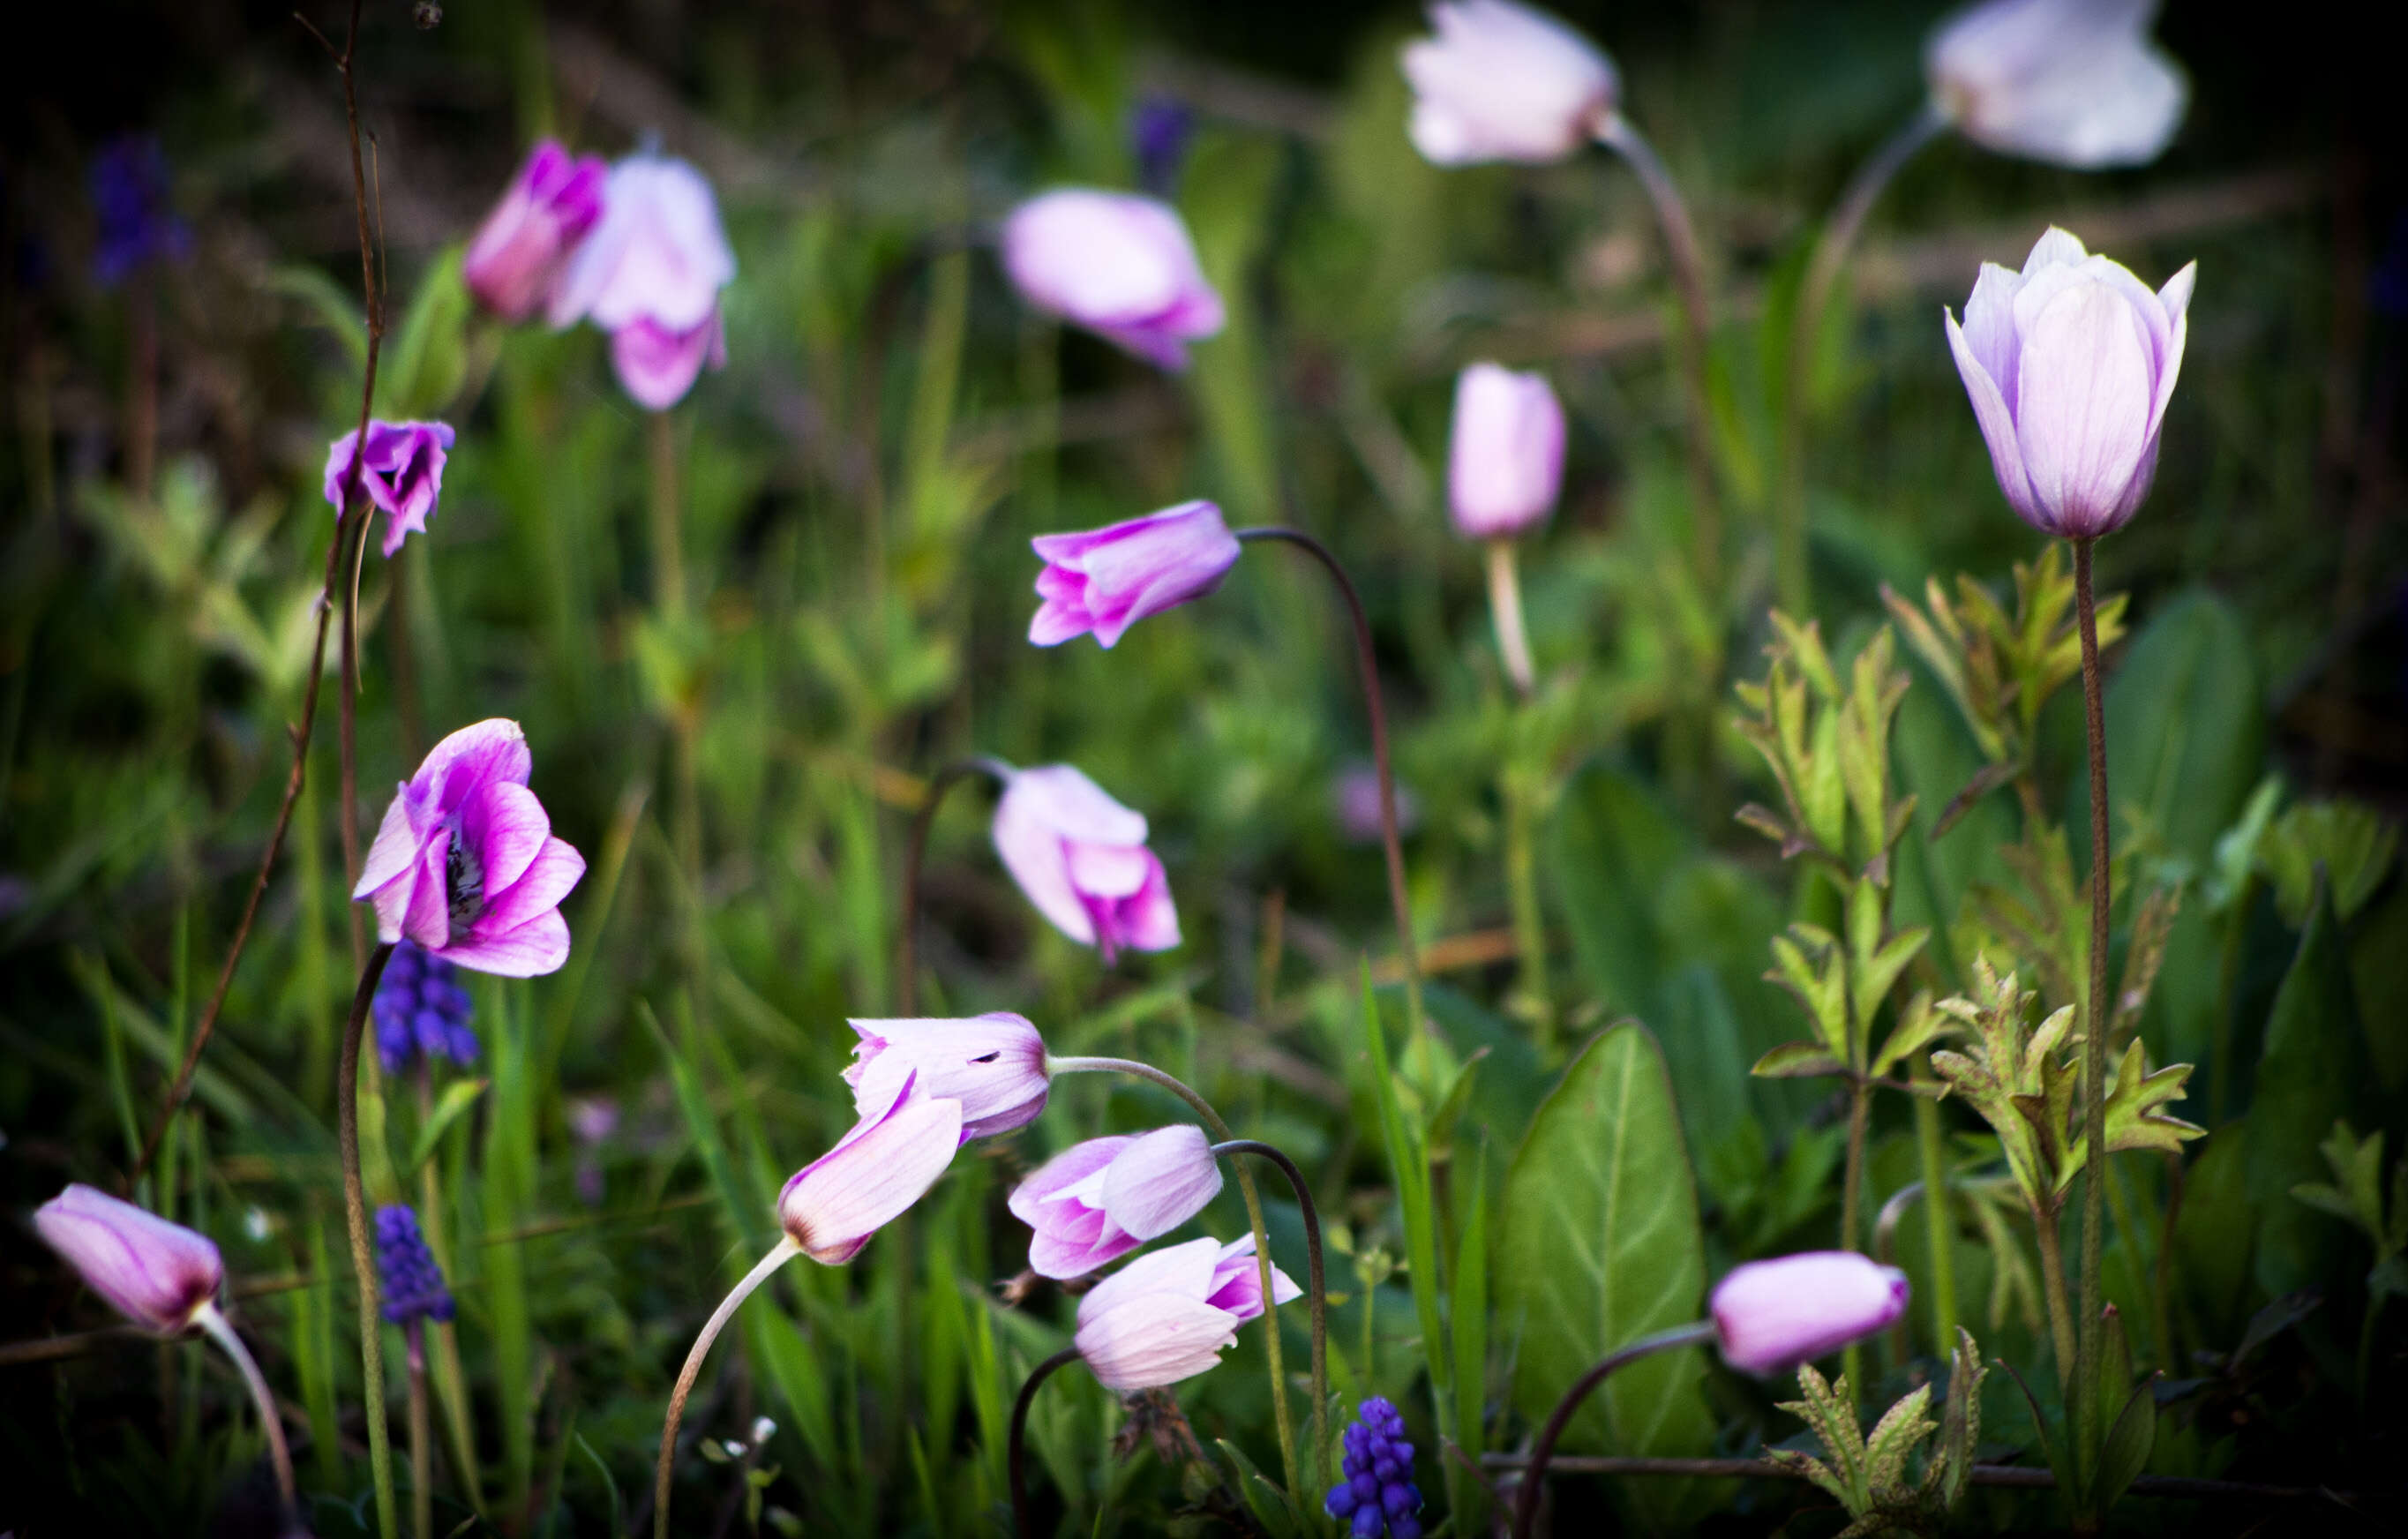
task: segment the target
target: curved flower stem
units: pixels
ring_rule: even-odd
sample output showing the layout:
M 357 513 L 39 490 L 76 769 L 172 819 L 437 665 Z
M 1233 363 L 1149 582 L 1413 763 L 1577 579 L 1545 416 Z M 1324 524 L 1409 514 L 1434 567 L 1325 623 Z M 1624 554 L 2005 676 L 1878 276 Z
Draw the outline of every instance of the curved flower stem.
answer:
M 1401 844 L 1388 734 L 1372 636 L 1357 590 L 1333 553 L 1321 540 L 1300 530 L 1283 526 L 1258 526 L 1234 531 L 1238 540 L 1281 540 L 1303 549 L 1319 562 L 1338 588 L 1354 629 L 1380 796 L 1381 818 L 1389 887 L 1403 971 L 1408 1014 L 1416 1048 L 1426 1051 L 1421 993 L 1421 971 L 1412 929 L 1409 890 Z
M 200 1057 L 209 1042 L 289 827 L 305 780 L 329 626 L 353 507 L 358 506 L 364 460 L 355 453 L 342 486 L 335 538 L 329 548 L 318 607 L 318 621 L 298 724 L 290 728 L 294 757 L 283 796 L 217 982 L 196 1025 L 163 1107 L 124 1184 L 129 1193 L 154 1158 L 167 1127 L 189 1096 Z M 380 289 L 376 280 L 353 73 L 361 3 L 353 0 L 347 46 L 338 55 L 319 36 L 343 79 L 363 277 L 366 341 L 356 442 L 364 446 L 373 404 L 384 324 Z M 364 528 L 373 512 L 363 509 L 359 520 Z M 318 29 L 295 15 L 315 36 Z
M 1711 319 L 1700 249 L 1684 203 L 1667 167 L 1650 144 L 1624 115 L 1616 112 L 1598 130 L 1598 141 L 1621 155 L 1640 180 L 1655 208 L 1665 239 L 1684 318 L 1678 355 L 1684 388 L 1686 459 L 1693 503 L 1696 572 L 1700 588 L 1710 596 L 1718 583 L 1722 536 L 1712 451 L 1708 361 Z
M 1609 1355 L 1571 1386 L 1555 1406 L 1533 1446 L 1522 1473 L 1512 1532 L 1514 1539 L 1528 1539 L 1533 1530 L 1545 1468 L 1561 1435 L 1584 1400 L 1614 1371 L 1638 1359 L 1713 1340 L 1714 1328 L 1711 1321 L 1699 1321 L 1644 1337 Z
M 700 1331 L 684 1362 L 667 1405 L 656 1471 L 653 1529 L 656 1539 L 667 1539 L 677 1437 L 684 1408 L 712 1343 L 743 1302 L 778 1269 L 801 1252 L 791 1236 L 783 1236 L 720 1302 Z
M 1505 671 L 1518 695 L 1526 701 L 1535 688 L 1535 672 L 1523 613 L 1517 567 L 1517 540 L 1498 538 L 1486 542 L 1487 575 L 1494 626 Z
M 1947 127 L 1947 119 L 1928 103 L 1861 165 L 1822 224 L 1802 279 L 1793 312 L 1779 428 L 1780 482 L 1776 535 L 1776 595 L 1781 609 L 1799 617 L 1811 613 L 1811 582 L 1804 506 L 1804 404 L 1813 349 L 1831 290 L 1869 212 L 1890 180 L 1912 156 Z
M 355 744 L 359 673 L 358 627 L 359 595 L 368 532 L 373 523 L 372 514 L 363 514 L 348 555 L 349 573 L 343 594 L 338 658 L 339 813 L 347 894 L 357 880 L 361 870 Z M 360 959 L 365 942 L 357 907 L 346 905 L 355 959 Z
M 1273 1271 L 1267 1229 L 1257 1188 L 1249 1169 L 1240 1163 L 1235 1170 L 1255 1246 L 1258 1277 L 1265 1304 L 1267 1361 L 1284 1476 L 1292 1496 L 1299 1490 L 1293 1420 L 1288 1402 L 1281 1338 L 1276 1326 Z M 1172 1092 L 1195 1109 L 1219 1142 L 1232 1142 L 1232 1130 L 1206 1099 L 1174 1076 L 1140 1060 L 1084 1056 L 1047 1058 L 1047 1068 L 1050 1074 L 1087 1072 L 1117 1072 L 1146 1080 Z
M 394 946 L 385 942 L 370 951 L 344 1028 L 337 1072 L 337 1129 L 347 1226 L 357 1287 L 365 1413 L 380 1534 L 386 1539 L 396 1539 L 397 1526 L 384 1392 L 378 1281 L 368 1226 L 359 1145 L 358 1088 L 363 1031 L 377 985 Z
M 271 1462 L 288 1518 L 297 1522 L 299 1516 L 295 1477 L 289 1449 L 272 1391 L 252 1357 L 222 1313 L 213 1302 L 204 1305 L 194 1320 L 232 1359 L 255 1403 L 268 1446 Z
M 412 1481 L 412 1532 L 416 1539 L 432 1539 L 431 1440 L 428 1390 L 423 1319 L 412 1318 L 405 1328 L 408 1382 L 408 1432 Z
M 944 798 L 956 783 L 981 771 L 1005 783 L 1017 770 L 1000 759 L 983 755 L 973 755 L 946 764 L 930 777 L 909 833 L 902 876 L 896 957 L 896 994 L 898 1015 L 910 1018 L 916 1010 L 917 930 L 921 880 L 927 840 Z
M 1056 1371 L 1081 1359 L 1076 1345 L 1066 1347 L 1039 1364 L 1025 1382 L 1016 1397 L 1009 1425 L 1007 1450 L 1007 1470 L 1014 1535 L 1019 1539 L 1027 1539 L 1032 1532 L 1028 1518 L 1023 1464 L 1026 1420 L 1037 1388 Z
M 2077 1438 L 2085 1459 L 2095 1446 L 2100 1411 L 2095 1388 L 2103 1292 L 2100 1272 L 2106 1184 L 2105 1072 L 2107 1026 L 2113 1015 L 2107 983 L 2111 893 L 2109 808 L 2103 702 L 2093 586 L 2093 539 L 2072 540 L 2076 598 L 2081 640 L 2088 761 L 2091 841 L 2089 977 L 2087 996 L 2083 1002 L 2082 1110 L 2087 1154 L 2084 1169 L 2079 1289 L 2080 1306 L 2074 1380 Z
M 1312 1398 L 1310 1474 L 1314 1483 L 1328 1486 L 1326 1427 L 1326 1328 L 1324 1252 L 1317 1209 L 1305 1177 L 1292 1159 L 1275 1146 L 1255 1140 L 1233 1140 L 1211 1146 L 1215 1156 L 1251 1154 L 1273 1162 L 1286 1177 L 1298 1201 L 1308 1249 L 1308 1277 L 1311 1321 L 1311 1367 Z M 1266 1291 L 1267 1305 L 1272 1295 Z

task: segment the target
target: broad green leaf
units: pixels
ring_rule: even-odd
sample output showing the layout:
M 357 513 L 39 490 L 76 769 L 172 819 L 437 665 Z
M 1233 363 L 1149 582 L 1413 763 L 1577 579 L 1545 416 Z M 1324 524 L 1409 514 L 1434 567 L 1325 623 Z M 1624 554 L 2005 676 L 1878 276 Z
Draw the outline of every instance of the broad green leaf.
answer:
M 2335 916 L 2347 923 L 2366 902 L 2391 867 L 2400 844 L 2400 827 L 2365 804 L 2344 800 L 2298 804 L 2278 817 L 2258 843 L 2258 857 L 2270 874 L 2286 924 L 2297 929 L 2305 924 L 2319 867 L 2329 884 Z
M 2212 859 L 2215 841 L 2238 818 L 2260 772 L 2264 729 L 2259 681 L 2241 620 L 2229 604 L 2211 593 L 2198 590 L 2164 605 L 2132 642 L 2114 670 L 2105 699 L 2111 801 L 2119 829 L 2135 814 L 2173 852 L 2201 869 Z M 2064 815 L 2066 827 L 2084 828 L 2089 813 L 2086 779 L 2076 775 Z
M 2328 896 L 2315 900 L 2296 955 L 2276 996 L 2267 1028 L 2249 1113 L 2247 1190 L 2259 1214 L 2256 1278 L 2271 1294 L 2284 1294 L 2325 1277 L 2329 1248 L 2339 1238 L 2318 1218 L 2287 1197 L 2291 1187 L 2325 1175 L 2318 1147 L 2338 1118 L 2361 1119 L 2373 1076 L 2364 1056 L 2354 993 L 2338 924 Z
M 1644 1335 L 1698 1319 L 1704 1287 L 1704 1256 L 1693 1180 L 1660 1052 L 1644 1027 L 1629 1021 L 1609 1028 L 1582 1050 L 1538 1114 L 1507 1175 L 1499 1225 L 1497 1280 L 1500 1327 L 1518 1343 L 1512 1399 L 1527 1419 L 1542 1421 L 1575 1379 L 1606 1354 Z M 1670 1456 L 1701 1453 L 1713 1440 L 1713 1422 L 1698 1388 L 1700 1356 L 1685 1350 L 1645 1359 L 1615 1373 L 1589 1400 L 1567 1430 L 1565 1451 Z M 1651 1524 L 1673 1522 L 1684 1493 L 1652 1485 L 1630 1495 Z

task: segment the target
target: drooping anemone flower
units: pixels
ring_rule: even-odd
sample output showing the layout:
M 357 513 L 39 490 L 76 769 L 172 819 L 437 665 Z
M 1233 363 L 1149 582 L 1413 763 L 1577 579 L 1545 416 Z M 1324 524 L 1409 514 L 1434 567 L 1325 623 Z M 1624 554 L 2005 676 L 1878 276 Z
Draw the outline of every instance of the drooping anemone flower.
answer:
M 218 1247 L 205 1236 L 85 1185 L 74 1184 L 35 1212 L 36 1232 L 95 1290 L 142 1330 L 163 1337 L 178 1337 L 195 1328 L 222 1287 L 225 1273 Z
M 2197 264 L 2187 265 L 2154 293 L 2118 263 L 2088 253 L 2073 236 L 2053 227 L 2036 243 L 2020 273 L 1986 263 L 1969 299 L 1962 326 L 1943 309 L 1944 327 L 2004 496 L 2018 515 L 2041 532 L 2079 540 L 2111 533 L 2133 517 L 2154 480 L 2162 422 L 2180 370 Z
M 1043 1039 L 1024 1016 L 998 1012 L 960 1019 L 856 1019 L 849 1022 L 859 1039 L 843 1078 L 853 1087 L 857 1114 L 866 1118 L 893 1102 L 898 1085 L 915 1080 L 924 1095 L 960 1102 L 962 1141 L 994 1136 L 1024 1126 L 1043 1112 L 1051 1087 Z
M 850 1262 L 879 1230 L 917 1201 L 943 1172 L 963 1141 L 964 1105 L 960 1100 L 933 1095 L 924 1080 L 910 1073 L 885 1086 L 882 1098 L 866 1107 L 858 1122 L 831 1150 L 789 1179 L 777 1204 L 781 1226 L 796 1249 L 824 1265 Z
M 1742 1372 L 1761 1375 L 1781 1372 L 1886 1329 L 1905 1312 L 1910 1295 L 1906 1274 L 1851 1251 L 1804 1253 L 1741 1265 L 1724 1276 L 1709 1302 L 1717 1345 L 1727 1361 Z
M 2189 90 L 2177 65 L 2148 37 L 2157 0 L 1985 0 L 1949 16 L 1932 32 L 1925 60 L 1934 110 L 1976 143 L 2000 152 L 2080 169 L 2146 164 L 2160 155 L 2183 120 Z
M 1264 1313 L 1263 1291 L 1251 1234 L 1226 1244 L 1207 1237 L 1143 1255 L 1082 1296 L 1078 1311 L 1074 1345 L 1096 1378 L 1108 1388 L 1124 1392 L 1161 1388 L 1205 1372 L 1217 1364 L 1220 1351 L 1235 1344 L 1236 1327 Z M 1301 1297 L 1301 1289 L 1283 1273 L 1273 1269 L 1274 1304 Z
M 568 955 L 570 937 L 558 905 L 584 873 L 585 861 L 572 846 L 552 835 L 548 813 L 528 786 L 532 757 L 517 722 L 494 718 L 457 731 L 438 742 L 389 806 L 351 896 L 374 903 L 380 940 L 391 944 L 407 938 L 432 956 L 472 970 L 509 976 L 538 976 L 559 969 Z
M 1613 65 L 1594 44 L 1556 18 L 1508 0 L 1458 0 L 1429 7 L 1433 36 L 1415 39 L 1404 48 L 1400 64 L 1415 96 L 1408 132 L 1414 145 L 1433 165 L 1453 165 L 1496 161 L 1542 163 L 1566 158 L 1594 138 L 1616 109 L 1619 81 Z
M 608 168 L 598 156 L 573 156 L 557 141 L 546 138 L 536 145 L 466 248 L 462 264 L 463 280 L 480 304 L 501 320 L 514 324 L 549 306 L 576 250 L 601 216 Z
M 1088 633 L 1108 650 L 1138 621 L 1207 596 L 1219 585 L 1242 551 L 1215 504 L 1199 499 L 1095 530 L 1036 536 L 1031 548 L 1045 564 L 1035 587 L 1043 602 L 1031 623 L 1028 640 L 1038 646 L 1054 646 Z
M 736 276 L 736 265 L 709 181 L 682 159 L 638 153 L 612 165 L 605 187 L 601 218 L 580 245 L 553 293 L 548 314 L 555 329 L 585 319 L 610 335 L 613 366 L 623 385 L 638 405 L 664 411 L 685 396 L 707 361 L 713 368 L 724 367 L 726 354 L 719 292 Z
M 427 520 L 437 510 L 449 453 L 455 437 L 452 427 L 441 422 L 389 422 L 375 419 L 367 427 L 367 448 L 359 467 L 359 487 L 373 506 L 388 514 L 381 552 L 388 558 L 396 554 L 408 533 L 425 533 Z M 322 495 L 339 516 L 360 435 L 356 428 L 332 442 L 323 473 Z
M 1003 266 L 1026 302 L 1097 334 L 1162 368 L 1177 372 L 1187 367 L 1187 342 L 1216 335 L 1226 323 L 1222 299 L 1203 275 L 1184 223 L 1171 207 L 1149 196 L 1067 187 L 1043 194 L 1021 205 L 1006 221 L 1001 237 Z
M 1108 966 L 1121 948 L 1160 952 L 1179 945 L 1182 934 L 1161 859 L 1147 847 L 1148 827 L 1145 816 L 1122 805 L 1074 766 L 1055 765 L 1012 771 L 994 815 L 993 839 L 999 856 L 1024 893 L 1051 923 L 1075 942 L 1096 947 Z
M 1029 1264 L 1039 1275 L 1059 1278 L 1080 1277 L 1166 1233 L 1200 1213 L 1222 1189 L 1223 1177 L 1203 1129 L 1191 1124 L 1164 1128 L 1140 1135 L 1115 1135 L 1082 1142 L 1051 1159 L 1024 1180 L 1010 1196 L 1010 1212 L 1032 1228 Z

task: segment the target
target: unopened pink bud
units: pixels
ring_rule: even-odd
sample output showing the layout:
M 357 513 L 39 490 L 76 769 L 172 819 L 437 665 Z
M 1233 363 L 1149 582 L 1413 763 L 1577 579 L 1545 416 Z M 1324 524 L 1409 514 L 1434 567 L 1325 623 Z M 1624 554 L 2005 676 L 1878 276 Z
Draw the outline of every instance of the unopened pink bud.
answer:
M 1711 1310 L 1723 1356 L 1733 1367 L 1754 1374 L 1770 1374 L 1821 1356 L 1889 1327 L 1904 1313 L 1910 1294 L 1906 1274 L 1850 1251 L 1805 1253 L 1744 1264 L 1729 1272 L 1713 1291 Z
M 225 1279 L 219 1248 L 207 1237 L 82 1184 L 75 1184 L 36 1211 L 34 1223 L 43 1239 L 76 1269 L 89 1286 L 141 1329 L 161 1336 L 176 1336 L 191 1329 L 201 1311 L 212 1304 Z

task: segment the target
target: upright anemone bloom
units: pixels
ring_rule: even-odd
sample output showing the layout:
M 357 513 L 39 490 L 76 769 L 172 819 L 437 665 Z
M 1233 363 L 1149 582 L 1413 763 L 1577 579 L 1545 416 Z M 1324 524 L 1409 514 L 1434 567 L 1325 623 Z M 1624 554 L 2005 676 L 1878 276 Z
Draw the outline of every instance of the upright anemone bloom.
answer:
M 1768 1376 L 1886 1329 L 1904 1314 L 1910 1295 L 1906 1274 L 1849 1251 L 1809 1252 L 1733 1268 L 1715 1287 L 1709 1302 L 1719 1347 L 1727 1361 L 1745 1373 Z
M 574 848 L 551 834 L 548 813 L 528 786 L 532 759 L 517 722 L 494 718 L 457 731 L 437 743 L 388 808 L 352 897 L 375 904 L 380 940 L 392 944 L 407 938 L 432 956 L 472 970 L 509 976 L 538 976 L 557 970 L 569 955 L 569 931 L 557 907 L 585 871 L 584 860 Z
M 1010 1212 L 1033 1230 L 1029 1257 L 1031 1268 L 1040 1275 L 1064 1279 L 1084 1275 L 1196 1216 L 1220 1192 L 1224 1179 L 1202 1129 L 1182 1124 L 1136 1136 L 1112 1136 L 1084 1141 L 1046 1162 L 1018 1186 L 1008 1200 Z
M 2150 488 L 2158 453 L 2160 426 L 2179 373 L 2197 264 L 2186 265 L 2155 294 L 2117 262 L 2088 254 L 2075 237 L 2052 227 L 2033 248 L 2020 274 L 1985 263 L 1967 305 L 1963 324 L 1943 309 L 1945 331 L 1991 456 L 2000 488 L 2019 516 L 2043 533 L 2079 540 L 2109 534 L 2129 521 Z
M 915 1079 L 924 1095 L 959 1101 L 961 1109 L 960 1137 L 964 1141 L 993 1136 L 1023 1127 L 1042 1113 L 1051 1088 L 1045 1044 L 1031 1022 L 1008 1012 L 958 1019 L 850 1020 L 858 1036 L 853 1061 L 843 1075 L 854 1093 L 856 1111 L 865 1118 L 892 1103 L 899 1085 Z
M 1180 943 L 1181 932 L 1162 862 L 1146 845 L 1148 825 L 1144 815 L 1125 808 L 1073 766 L 1056 765 L 1016 771 L 1010 779 L 996 810 L 992 834 L 998 856 L 1028 899 L 1051 923 L 1074 941 L 1096 947 L 1108 965 L 1122 946 L 1148 952 L 1169 949 Z
M 45 1242 L 72 1265 L 89 1286 L 143 1330 L 163 1337 L 179 1336 L 199 1325 L 199 1316 L 212 1305 L 225 1279 L 219 1249 L 208 1238 L 82 1184 L 74 1184 L 35 1212 L 36 1228 Z
M 725 340 L 719 295 L 735 275 L 736 266 L 710 187 L 698 171 L 681 160 L 643 153 L 620 162 L 609 170 L 601 218 L 580 245 L 551 299 L 550 321 L 556 329 L 584 318 L 610 335 L 613 366 L 627 393 L 648 410 L 664 410 L 684 397 L 707 360 L 715 368 L 725 364 Z
M 1031 623 L 1028 640 L 1038 646 L 1054 646 L 1088 633 L 1108 650 L 1138 621 L 1207 596 L 1218 586 L 1241 552 L 1216 505 L 1199 499 L 1092 531 L 1037 536 L 1031 547 L 1045 564 L 1035 587 L 1043 602 Z
M 450 448 L 454 440 L 454 429 L 441 422 L 388 422 L 375 419 L 368 424 L 366 455 L 357 454 L 360 435 L 356 428 L 333 441 L 323 472 L 323 496 L 340 517 L 345 489 L 355 457 L 359 458 L 359 486 L 373 507 L 388 514 L 381 552 L 389 558 L 397 554 L 408 533 L 425 533 L 427 520 L 437 509 Z
M 1226 322 L 1222 299 L 1203 276 L 1188 231 L 1173 209 L 1152 197 L 1069 187 L 1043 194 L 1014 209 L 1002 229 L 1002 258 L 1010 278 L 1028 303 L 1092 331 L 1167 371 L 1187 367 L 1187 342 L 1218 334 Z
M 1570 156 L 1597 136 L 1617 109 L 1618 79 L 1612 64 L 1587 39 L 1551 15 L 1505 0 L 1462 0 L 1429 7 L 1433 36 L 1415 39 L 1405 47 L 1400 64 L 1415 95 L 1409 134 L 1426 159 L 1442 166 L 1495 161 L 1545 163 Z
M 781 1226 L 796 1248 L 814 1260 L 832 1266 L 851 1261 L 878 1230 L 915 1203 L 945 1171 L 963 1140 L 964 1105 L 959 1100 L 932 1095 L 925 1081 L 908 1074 L 886 1087 L 882 1098 L 865 1107 L 860 1120 L 830 1151 L 791 1177 L 777 1204 Z
M 1125 1392 L 1161 1388 L 1208 1371 L 1217 1363 L 1219 1351 L 1235 1344 L 1236 1327 L 1264 1312 L 1262 1289 L 1251 1235 L 1226 1244 L 1204 1238 L 1144 1255 L 1089 1291 L 1079 1303 L 1074 1345 L 1097 1379 L 1108 1388 Z M 1274 1302 L 1285 1302 L 1302 1294 L 1292 1280 L 1273 1270 Z
M 555 139 L 538 142 L 471 240 L 463 258 L 463 280 L 483 308 L 503 321 L 515 324 L 548 306 L 574 252 L 602 215 L 607 168 L 598 156 L 572 157 Z
M 1933 32 L 1925 59 L 1934 108 L 1969 137 L 1993 151 L 2081 169 L 2145 164 L 2159 155 L 2179 125 L 2186 107 L 2187 86 L 2175 63 L 2147 37 L 2157 0 L 1987 0 L 1954 14 Z
M 1454 407 L 1449 471 L 1450 508 L 1456 529 L 1468 538 L 1482 539 L 1515 537 L 1544 523 L 1553 511 L 1560 490 L 1565 447 L 1565 420 L 1560 404 L 1542 374 L 1518 373 L 1484 361 L 1469 366 L 1460 375 Z

